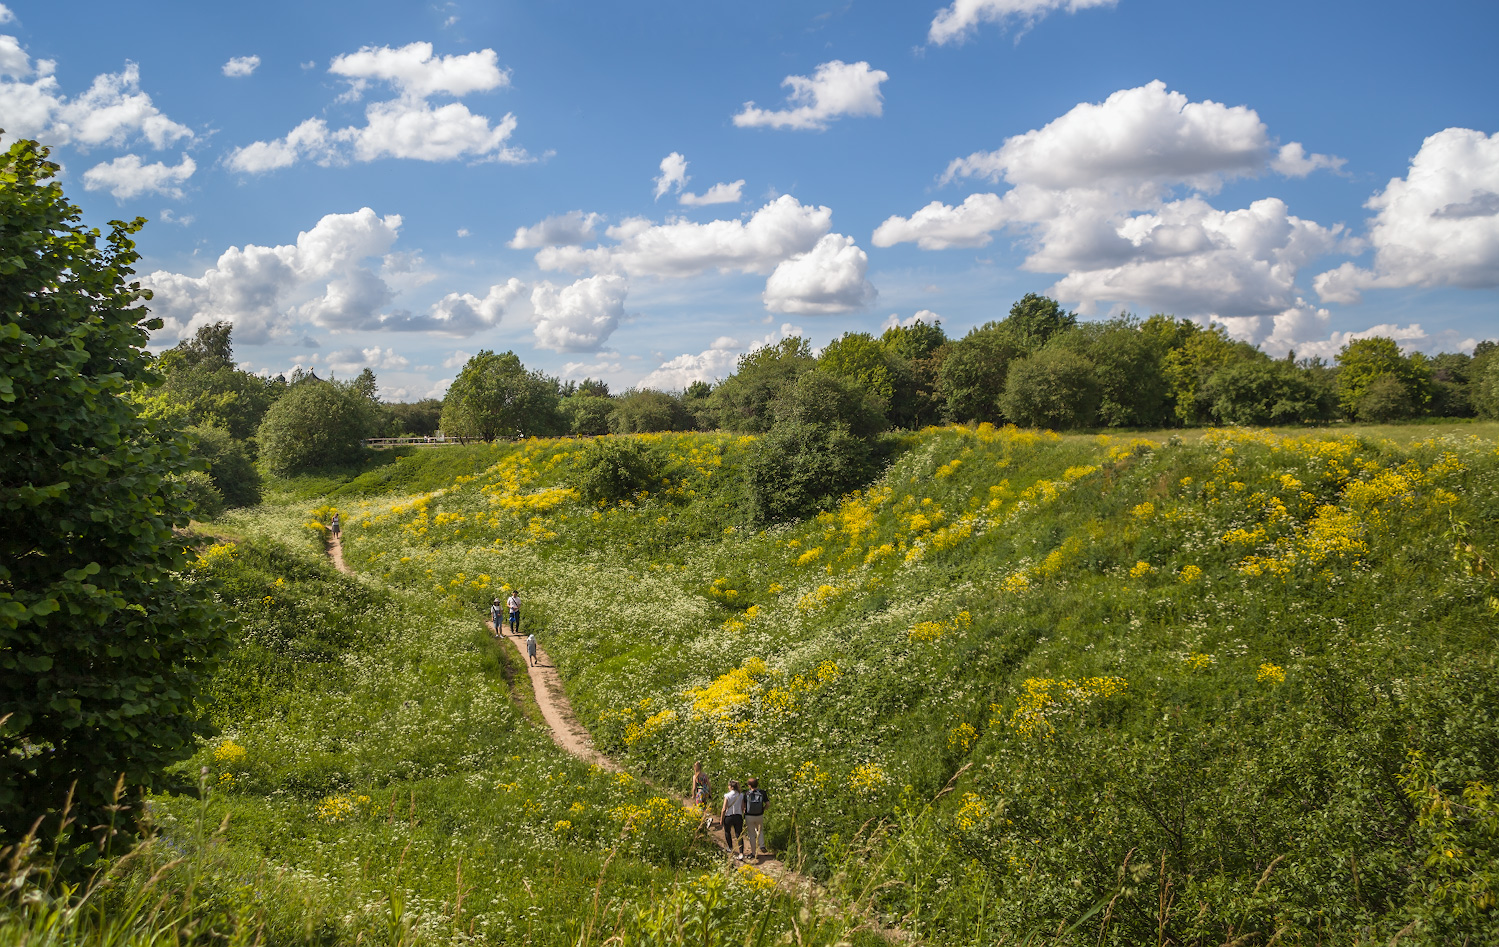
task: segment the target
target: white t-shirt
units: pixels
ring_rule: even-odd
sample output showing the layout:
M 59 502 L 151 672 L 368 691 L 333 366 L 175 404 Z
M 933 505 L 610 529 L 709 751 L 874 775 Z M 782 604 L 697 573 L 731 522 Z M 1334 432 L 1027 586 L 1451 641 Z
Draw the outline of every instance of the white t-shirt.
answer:
M 731 790 L 725 794 L 724 799 L 725 803 L 723 811 L 724 816 L 743 815 L 743 795 L 735 791 Z

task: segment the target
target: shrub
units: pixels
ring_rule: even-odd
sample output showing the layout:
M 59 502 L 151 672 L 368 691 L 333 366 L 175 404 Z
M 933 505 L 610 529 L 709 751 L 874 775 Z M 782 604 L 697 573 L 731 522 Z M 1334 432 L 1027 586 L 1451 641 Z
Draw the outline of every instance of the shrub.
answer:
M 1100 392 L 1092 360 L 1064 348 L 1049 347 L 1014 363 L 1010 370 L 1001 404 L 1004 415 L 1020 426 L 1063 429 L 1089 426 L 1094 422 L 1100 399 Z
M 280 475 L 356 462 L 363 452 L 361 442 L 374 430 L 375 420 L 372 402 L 331 382 L 309 380 L 296 385 L 272 406 L 261 425 L 258 436 L 262 457 L 271 472 Z
M 794 520 L 822 508 L 866 482 L 873 471 L 868 441 L 853 435 L 843 424 L 787 421 L 779 423 L 757 442 L 746 472 L 752 519 L 760 524 Z
M 617 502 L 628 499 L 651 485 L 657 479 L 656 466 L 650 457 L 644 444 L 634 438 L 608 438 L 595 441 L 580 454 L 576 462 L 577 475 L 576 488 L 590 502 Z

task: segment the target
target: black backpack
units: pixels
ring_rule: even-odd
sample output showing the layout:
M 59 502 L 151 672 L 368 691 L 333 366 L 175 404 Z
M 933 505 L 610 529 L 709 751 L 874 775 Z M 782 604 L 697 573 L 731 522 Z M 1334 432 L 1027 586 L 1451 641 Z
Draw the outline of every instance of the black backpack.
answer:
M 754 816 L 760 816 L 764 814 L 767 795 L 761 790 L 757 788 L 751 790 L 746 794 L 745 809 L 747 815 Z

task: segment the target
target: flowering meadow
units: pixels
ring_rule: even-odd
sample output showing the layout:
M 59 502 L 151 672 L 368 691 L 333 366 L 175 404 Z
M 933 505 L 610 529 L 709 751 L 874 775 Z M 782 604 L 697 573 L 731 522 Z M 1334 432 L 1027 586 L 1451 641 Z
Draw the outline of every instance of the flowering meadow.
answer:
M 307 518 L 309 538 L 335 509 L 342 516 L 346 561 L 374 586 L 481 620 L 491 598 L 520 590 L 524 623 L 558 662 L 574 705 L 601 748 L 637 772 L 685 794 L 692 761 L 702 760 L 716 785 L 756 774 L 771 793 L 770 840 L 848 901 L 870 901 L 890 919 L 936 943 L 987 942 L 1037 931 L 1089 943 L 1269 941 L 1359 943 L 1393 936 L 1439 944 L 1456 932 L 1496 931 L 1492 786 L 1499 780 L 1499 673 L 1494 662 L 1499 606 L 1499 455 L 1490 427 L 1449 427 L 1428 438 L 1397 428 L 1346 433 L 1211 430 L 1195 437 L 1071 437 L 983 425 L 907 434 L 881 477 L 819 515 L 794 524 L 754 530 L 744 512 L 742 472 L 755 439 L 713 434 L 641 435 L 655 480 L 627 500 L 587 503 L 578 492 L 587 440 L 536 440 L 407 455 L 333 490 Z
M 164 876 L 187 920 L 164 923 L 148 943 L 198 942 L 199 935 L 238 942 L 422 944 L 474 943 L 599 944 L 616 937 L 628 944 L 738 944 L 751 937 L 821 944 L 875 940 L 829 906 L 813 904 L 752 868 L 726 872 L 721 854 L 700 835 L 701 814 L 628 773 L 610 772 L 566 756 L 532 720 L 538 718 L 525 668 L 509 643 L 491 639 L 473 613 L 424 588 L 337 573 L 326 559 L 322 532 L 310 528 L 307 504 L 270 505 L 226 520 L 216 541 L 206 539 L 192 568 L 199 579 L 213 582 L 238 641 L 214 681 L 206 709 L 215 730 L 182 774 L 201 791 L 156 796 L 149 817 L 157 832 L 124 878 L 99 894 L 114 915 L 151 902 L 138 896 Z

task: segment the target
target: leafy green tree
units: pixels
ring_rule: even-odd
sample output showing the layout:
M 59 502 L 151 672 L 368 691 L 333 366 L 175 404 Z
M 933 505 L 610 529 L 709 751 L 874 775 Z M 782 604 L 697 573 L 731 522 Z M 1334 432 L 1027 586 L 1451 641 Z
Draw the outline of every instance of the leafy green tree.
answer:
M 1060 430 L 1091 426 L 1096 422 L 1101 393 L 1093 362 L 1086 357 L 1061 346 L 1048 346 L 1025 358 L 1017 360 L 1010 370 L 1001 404 L 1005 416 L 1019 425 Z
M 1441 417 L 1471 417 L 1474 413 L 1469 388 L 1473 358 L 1465 353 L 1440 353 L 1431 360 L 1432 376 L 1432 394 L 1430 409 L 1432 414 Z
M 890 421 L 895 426 L 913 430 L 940 422 L 943 408 L 943 400 L 939 392 L 940 371 L 951 347 L 938 319 L 929 324 L 921 319 L 908 326 L 892 326 L 881 335 L 880 342 L 893 358 L 893 391 L 887 411 Z
M 937 394 L 943 404 L 943 411 L 950 420 L 961 422 L 997 422 L 1003 419 L 1000 406 L 1011 362 L 1023 355 L 1025 350 L 1011 335 L 992 324 L 971 330 L 962 340 L 951 344 L 937 374 Z
M 519 357 L 510 351 L 500 354 L 485 349 L 469 360 L 448 390 L 443 402 L 442 427 L 446 435 L 490 441 L 500 438 L 555 435 L 564 432 L 566 422 L 560 407 L 560 389 L 557 381 L 538 372 L 526 370 Z
M 207 474 L 225 506 L 233 508 L 254 506 L 261 502 L 262 481 L 246 443 L 233 438 L 223 429 L 205 425 L 188 428 L 195 441 L 191 454 L 202 459 L 207 469 Z
M 371 368 L 365 366 L 353 381 L 349 383 L 351 392 L 374 404 L 379 404 L 377 379 Z
M 752 521 L 760 525 L 794 520 L 828 507 L 845 494 L 861 487 L 873 474 L 872 451 L 868 440 L 855 436 L 843 424 L 787 421 L 776 423 L 769 433 L 758 439 L 746 467 L 746 480 Z
M 1363 420 L 1384 420 L 1413 416 L 1424 409 L 1430 398 L 1431 370 L 1424 356 L 1419 353 L 1409 357 L 1403 354 L 1395 340 L 1383 337 L 1371 337 L 1352 341 L 1343 346 L 1336 359 L 1338 367 L 1337 382 L 1339 406 L 1347 417 Z M 1364 405 L 1371 384 L 1385 375 L 1394 380 L 1394 387 L 1387 383 L 1375 390 L 1375 399 Z
M 696 430 L 714 430 L 718 421 L 711 410 L 711 397 L 714 388 L 709 382 L 698 380 L 689 385 L 681 397 L 682 405 L 692 417 Z
M 804 374 L 782 391 L 772 408 L 776 423 L 829 424 L 841 425 L 856 437 L 868 439 L 886 429 L 888 425 L 880 403 L 867 389 L 851 379 L 819 370 Z
M 581 391 L 561 399 L 560 409 L 565 419 L 570 433 L 581 436 L 595 436 L 608 434 L 610 430 L 609 422 L 616 405 L 615 400 L 609 397 L 582 393 Z
M 1212 416 L 1221 423 L 1251 425 L 1286 425 L 1312 423 L 1330 420 L 1335 407 L 1329 391 L 1318 383 L 1309 370 L 1286 360 L 1265 359 L 1258 360 L 1243 359 L 1226 365 L 1210 376 L 1203 389 L 1203 396 L 1210 401 Z
M 694 421 L 678 399 L 667 393 L 648 389 L 628 392 L 616 402 L 609 419 L 610 430 L 614 433 L 623 434 L 689 430 L 694 426 Z
M 442 404 L 440 400 L 431 398 L 409 403 L 393 402 L 383 404 L 381 411 L 381 424 L 379 436 L 391 437 L 402 436 L 432 436 L 439 430 Z
M 1045 296 L 1029 293 L 1012 305 L 1008 316 L 997 325 L 1026 351 L 1037 351 L 1053 337 L 1078 325 L 1077 314 L 1063 309 L 1057 301 Z
M 715 388 L 709 399 L 709 405 L 721 428 L 735 432 L 762 433 L 768 430 L 773 422 L 770 406 L 783 387 L 817 366 L 809 343 L 801 337 L 790 337 L 774 345 L 761 347 L 740 357 L 735 373 L 724 380 Z
M 1208 422 L 1211 416 L 1211 402 L 1204 389 L 1207 380 L 1220 369 L 1238 360 L 1264 358 L 1254 346 L 1231 339 L 1223 326 L 1215 324 L 1205 329 L 1187 320 L 1182 320 L 1173 327 L 1170 334 L 1160 332 L 1162 326 L 1153 318 L 1146 323 L 1146 333 L 1157 332 L 1173 340 L 1163 359 L 1163 370 L 1167 387 L 1177 420 L 1183 425 L 1196 425 Z
M 22 139 L 0 158 L 0 504 L 6 529 L 0 531 L 0 718 L 0 836 L 13 843 L 40 818 L 44 834 L 59 829 L 58 813 L 72 785 L 75 825 L 84 830 L 110 823 L 113 791 L 121 779 L 124 806 L 135 808 L 145 792 L 163 785 L 163 768 L 192 754 L 199 728 L 196 704 L 225 642 L 224 626 L 210 603 L 209 591 L 192 580 L 184 546 L 172 532 L 188 523 L 187 501 L 177 479 L 192 466 L 185 445 L 164 423 L 143 418 L 129 388 L 152 380 L 146 338 L 162 324 L 138 304 L 150 295 L 128 279 L 138 258 L 131 237 L 145 221 L 112 222 L 107 236 L 81 225 L 79 209 L 66 200 L 44 147 Z
M 165 376 L 165 383 L 147 398 L 183 409 L 189 425 L 214 425 L 227 430 L 233 438 L 244 440 L 252 437 L 270 406 L 286 389 L 285 381 L 260 377 L 235 367 L 232 353 L 232 324 L 222 321 L 200 327 L 192 339 L 186 339 L 160 356 L 157 369 Z
M 892 354 L 868 333 L 850 332 L 830 342 L 817 358 L 817 367 L 819 371 L 847 379 L 857 384 L 887 406 L 894 394 L 895 382 Z
M 1477 415 L 1486 419 L 1499 419 L 1499 345 L 1490 340 L 1478 343 L 1469 371 L 1469 397 Z
M 1093 361 L 1100 394 L 1098 421 L 1106 427 L 1162 427 L 1170 421 L 1172 403 L 1163 369 L 1163 362 L 1167 349 L 1156 338 L 1141 331 L 1139 322 L 1127 315 L 1109 321 L 1084 323 L 1053 336 L 1047 346 L 1068 348 Z
M 319 380 L 308 380 L 295 385 L 267 411 L 258 433 L 261 459 L 272 473 L 283 476 L 299 472 L 355 462 L 363 455 L 362 440 L 372 435 L 378 421 L 374 407 L 368 399 L 346 386 Z

